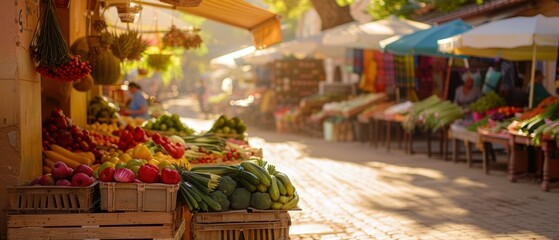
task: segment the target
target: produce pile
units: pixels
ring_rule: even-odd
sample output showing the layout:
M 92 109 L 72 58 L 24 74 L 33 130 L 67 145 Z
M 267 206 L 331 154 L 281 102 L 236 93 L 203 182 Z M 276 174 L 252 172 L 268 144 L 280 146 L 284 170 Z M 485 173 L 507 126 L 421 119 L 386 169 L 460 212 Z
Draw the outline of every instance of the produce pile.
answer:
M 247 128 L 245 124 L 241 119 L 237 117 L 229 118 L 225 115 L 221 115 L 214 123 L 208 132 L 209 133 L 213 133 L 217 135 L 229 136 L 233 136 L 239 139 L 244 139 L 243 135 L 246 131 Z
M 516 113 L 520 113 L 522 110 L 521 108 L 508 106 L 503 106 L 505 107 L 500 107 L 492 110 L 493 112 L 481 119 L 470 124 L 467 128 L 470 131 L 477 132 L 477 128 L 484 128 L 494 133 L 502 131 L 507 129 L 507 127 L 515 118 Z
M 94 96 L 89 102 L 88 107 L 88 111 L 89 123 L 112 123 L 117 118 L 115 114 L 118 112 L 118 108 L 111 102 L 105 97 L 99 96 Z
M 469 109 L 473 112 L 485 113 L 486 111 L 506 105 L 506 101 L 494 92 L 490 92 L 469 105 Z
M 170 114 L 163 114 L 157 118 L 153 118 L 143 123 L 142 127 L 147 130 L 151 130 L 158 131 L 167 132 L 171 134 L 188 135 L 194 135 L 194 130 L 190 128 L 185 124 L 181 122 L 180 117 L 176 114 L 168 115 Z
M 52 162 L 51 168 L 51 172 L 35 178 L 29 185 L 32 186 L 38 185 L 45 186 L 61 186 L 86 187 L 94 184 L 96 180 L 93 176 L 93 169 L 87 165 L 81 164 L 74 168 L 69 167 L 63 161 Z
M 412 132 L 416 126 L 419 126 L 425 130 L 430 130 L 434 132 L 442 127 L 452 124 L 454 121 L 463 117 L 464 113 L 463 109 L 459 106 L 449 101 L 443 101 L 435 95 L 432 96 L 414 104 L 402 124 L 404 129 L 409 132 Z
M 64 114 L 60 108 L 55 108 L 50 115 L 43 123 L 42 133 L 43 145 L 43 150 L 51 150 L 52 144 L 56 144 L 70 151 L 77 152 L 89 152 L 93 153 L 95 157 L 100 157 L 100 154 L 96 147 L 96 143 L 90 135 L 88 130 L 84 130 L 77 126 L 72 124 L 72 120 Z
M 230 166 L 206 166 L 194 167 L 191 171 L 179 170 L 182 180 L 180 184 L 180 198 L 186 205 L 190 211 L 196 212 L 237 210 L 246 209 L 250 207 L 261 210 L 289 210 L 295 208 L 299 200 L 299 196 L 287 175 L 276 170 L 274 166 L 261 159 L 254 159 L 242 162 L 238 165 Z
M 261 157 L 262 151 L 259 149 L 252 148 L 247 142 L 240 140 L 229 138 L 228 139 L 210 134 L 200 136 L 189 136 L 181 138 L 174 136 L 170 137 L 174 140 L 181 142 L 186 148 L 185 156 L 190 163 L 195 164 L 205 164 L 210 163 L 214 164 L 219 163 L 228 163 L 250 159 L 250 157 Z
M 535 116 L 531 118 L 520 122 L 516 121 L 509 125 L 509 130 L 510 130 L 517 134 L 528 136 L 532 136 L 532 144 L 539 145 L 541 137 L 545 136 L 554 139 L 559 139 L 559 102 L 555 102 L 550 104 L 545 108 L 544 112 Z

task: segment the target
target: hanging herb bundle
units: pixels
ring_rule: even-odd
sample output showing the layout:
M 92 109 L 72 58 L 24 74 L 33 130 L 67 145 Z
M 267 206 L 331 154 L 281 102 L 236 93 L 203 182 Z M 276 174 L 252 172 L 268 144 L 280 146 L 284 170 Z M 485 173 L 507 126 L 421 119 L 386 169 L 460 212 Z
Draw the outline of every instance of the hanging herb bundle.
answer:
M 47 0 L 46 8 L 35 30 L 35 32 L 31 41 L 30 50 L 31 57 L 35 62 L 38 65 L 36 69 L 42 76 L 65 82 L 72 82 L 83 78 L 88 75 L 91 71 L 90 65 L 87 61 L 83 61 L 79 56 L 75 56 L 71 54 L 67 44 L 63 37 L 54 8 L 54 4 L 52 0 Z
M 183 31 L 179 29 L 174 25 L 172 25 L 170 30 L 165 34 L 162 40 L 164 47 L 181 47 L 187 50 L 193 48 L 198 48 L 201 46 L 202 40 L 198 32 L 201 30 L 197 28 L 187 31 Z
M 112 41 L 110 47 L 112 53 L 122 61 L 128 60 L 131 61 L 135 61 L 140 59 L 143 52 L 147 49 L 148 45 L 147 41 L 143 40 L 138 31 L 131 30 L 120 34 L 112 33 Z

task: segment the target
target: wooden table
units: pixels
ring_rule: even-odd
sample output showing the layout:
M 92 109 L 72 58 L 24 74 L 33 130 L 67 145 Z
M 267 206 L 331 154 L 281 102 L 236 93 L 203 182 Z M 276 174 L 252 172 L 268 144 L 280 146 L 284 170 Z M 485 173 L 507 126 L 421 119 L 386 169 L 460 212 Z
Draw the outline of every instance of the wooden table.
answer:
M 398 148 L 402 148 L 402 142 L 404 141 L 403 134 L 402 123 L 405 118 L 401 115 L 387 115 L 380 113 L 373 115 L 371 119 L 370 138 L 370 143 L 376 147 L 377 147 L 379 143 L 384 143 L 386 147 L 387 152 L 389 152 L 391 148 L 392 136 L 392 128 L 395 127 L 396 129 L 396 135 L 400 136 L 398 140 Z M 382 127 L 385 127 L 384 132 Z
M 559 188 L 559 182 L 551 182 L 551 180 L 559 180 L 559 159 L 557 143 L 556 141 L 552 139 L 542 138 L 541 143 L 541 147 L 544 154 L 543 171 L 543 177 L 541 187 L 544 191 L 549 191 L 550 189 Z
M 472 145 L 477 143 L 479 139 L 478 133 L 470 131 L 466 129 L 456 129 L 450 128 L 448 131 L 448 139 L 452 141 L 452 158 L 453 162 L 457 162 L 458 152 L 458 142 L 463 141 L 465 146 L 466 152 L 466 158 L 468 167 L 472 167 Z M 445 147 L 444 150 L 444 159 L 447 160 L 447 152 Z
M 489 156 L 490 154 L 494 162 L 496 158 L 494 151 L 493 144 L 500 144 L 504 146 L 508 154 L 507 159 L 511 159 L 510 158 L 511 153 L 509 145 L 509 133 L 493 133 L 483 129 L 478 129 L 479 139 L 482 147 L 483 163 L 484 174 L 489 174 L 490 170 L 490 163 Z
M 509 164 L 508 169 L 509 181 L 515 182 L 519 179 L 529 177 L 533 177 L 540 178 L 542 173 L 541 166 L 543 161 L 541 148 L 536 148 L 536 166 L 535 171 L 531 172 L 529 168 L 529 156 L 527 148 L 530 147 L 534 147 L 531 143 L 533 137 L 529 136 L 519 135 L 509 131 L 509 143 L 510 151 Z
M 445 152 L 448 146 L 448 130 L 449 128 L 450 127 L 446 126 L 441 128 L 436 132 L 439 134 L 439 145 L 440 151 L 439 153 L 442 158 L 444 158 L 446 153 Z M 404 136 L 405 152 L 409 154 L 414 154 L 413 145 L 413 133 L 405 132 L 404 131 Z M 433 134 L 430 129 L 425 132 L 427 135 L 427 153 L 428 157 L 432 157 L 432 134 Z

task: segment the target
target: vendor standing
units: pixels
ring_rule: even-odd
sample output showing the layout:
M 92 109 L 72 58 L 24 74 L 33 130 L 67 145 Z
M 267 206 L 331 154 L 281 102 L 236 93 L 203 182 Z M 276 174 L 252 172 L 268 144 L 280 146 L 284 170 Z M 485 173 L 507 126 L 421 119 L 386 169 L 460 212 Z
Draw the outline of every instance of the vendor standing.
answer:
M 149 119 L 148 108 L 148 104 L 142 93 L 141 88 L 137 83 L 132 82 L 128 84 L 128 89 L 131 94 L 131 98 L 127 105 L 127 109 L 122 112 L 123 115 L 128 115 L 135 118 L 138 117 L 146 119 Z
M 533 106 L 537 106 L 543 100 L 551 95 L 547 90 L 543 84 L 544 77 L 542 71 L 540 70 L 536 70 L 535 73 L 534 81 L 533 98 Z
M 474 102 L 481 97 L 481 91 L 478 87 L 474 86 L 474 78 L 473 73 L 467 72 L 462 75 L 462 79 L 463 83 L 462 85 L 456 88 L 454 102 L 458 105 L 466 109 L 470 104 Z

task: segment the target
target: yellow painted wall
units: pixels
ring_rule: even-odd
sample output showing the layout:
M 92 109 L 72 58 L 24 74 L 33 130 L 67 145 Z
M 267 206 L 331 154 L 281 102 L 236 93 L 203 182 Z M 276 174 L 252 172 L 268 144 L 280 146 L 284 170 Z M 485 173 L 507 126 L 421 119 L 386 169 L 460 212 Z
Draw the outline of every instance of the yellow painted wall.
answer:
M 86 23 L 85 18 L 83 14 L 86 10 L 86 1 L 71 1 L 70 8 L 70 14 L 68 18 L 69 30 L 68 38 L 70 41 L 69 46 L 77 39 L 86 35 Z M 70 99 L 70 116 L 75 124 L 81 127 L 85 127 L 87 123 L 87 92 L 80 92 L 72 88 Z
M 1 86 L 0 91 L 0 153 L 0 197 L 0 208 L 2 212 L 0 216 L 0 238 L 6 238 L 6 211 L 9 205 L 5 186 L 21 184 L 30 180 L 34 177 L 40 175 L 42 171 L 41 156 L 41 100 L 40 95 L 41 87 L 39 76 L 34 70 L 34 66 L 29 56 L 28 48 L 38 17 L 38 1 L 28 0 L 17 0 L 13 1 L 0 1 L 0 82 Z

